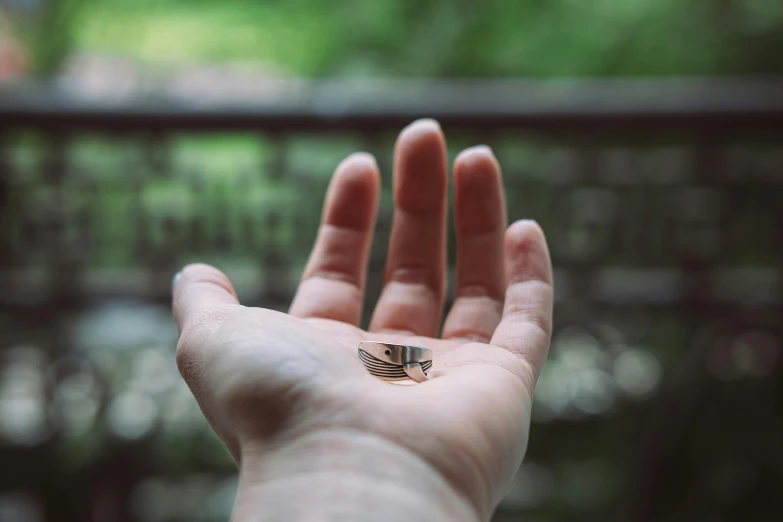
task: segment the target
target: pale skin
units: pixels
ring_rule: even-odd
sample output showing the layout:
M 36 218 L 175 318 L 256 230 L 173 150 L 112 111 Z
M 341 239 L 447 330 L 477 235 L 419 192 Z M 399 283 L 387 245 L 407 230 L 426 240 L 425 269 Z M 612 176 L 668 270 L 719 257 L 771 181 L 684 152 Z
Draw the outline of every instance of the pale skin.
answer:
M 196 264 L 185 267 L 174 283 L 174 313 L 180 335 L 177 351 L 178 367 L 211 425 L 240 467 L 239 489 L 233 516 L 234 521 L 426 520 L 467 521 L 488 520 L 510 484 L 524 456 L 528 435 L 532 394 L 550 345 L 553 294 L 551 265 L 544 234 L 535 222 L 521 220 L 508 227 L 500 168 L 489 147 L 473 147 L 459 154 L 453 168 L 457 238 L 457 272 L 454 303 L 439 333 L 446 290 L 447 159 L 445 139 L 437 122 L 419 119 L 401 132 L 395 148 L 394 185 L 395 210 L 385 276 L 386 282 L 367 331 L 359 328 L 369 251 L 378 203 L 380 179 L 375 159 L 365 153 L 352 154 L 337 167 L 326 196 L 321 225 L 310 259 L 288 314 L 240 305 L 228 277 L 214 267 Z M 371 377 L 356 358 L 359 341 L 378 340 L 429 347 L 435 354 L 428 382 L 397 386 Z

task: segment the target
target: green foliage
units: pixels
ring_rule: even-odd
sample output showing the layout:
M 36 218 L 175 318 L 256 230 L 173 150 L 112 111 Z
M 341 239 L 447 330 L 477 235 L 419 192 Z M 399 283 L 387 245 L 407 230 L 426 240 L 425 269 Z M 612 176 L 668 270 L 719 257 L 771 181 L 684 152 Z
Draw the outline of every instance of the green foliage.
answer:
M 71 49 L 124 56 L 153 66 L 189 62 L 250 61 L 270 67 L 277 74 L 311 77 L 326 76 L 356 77 L 371 76 L 436 77 L 477 76 L 585 76 L 783 73 L 783 63 L 775 51 L 783 45 L 783 4 L 778 0 L 599 0 L 588 2 L 577 0 L 494 0 L 485 2 L 440 0 L 374 0 L 370 2 L 310 0 L 251 2 L 240 0 L 112 0 L 45 0 L 35 33 L 36 63 L 40 71 L 53 70 Z
M 55 72 L 72 50 L 76 37 L 81 25 L 82 8 L 88 7 L 89 2 L 84 2 L 80 0 L 41 0 L 36 10 L 30 12 L 24 11 L 14 19 L 19 27 L 17 32 L 21 35 L 24 43 L 29 50 L 32 60 L 33 72 L 43 76 L 47 76 Z M 4 15 L 0 9 L 0 16 Z

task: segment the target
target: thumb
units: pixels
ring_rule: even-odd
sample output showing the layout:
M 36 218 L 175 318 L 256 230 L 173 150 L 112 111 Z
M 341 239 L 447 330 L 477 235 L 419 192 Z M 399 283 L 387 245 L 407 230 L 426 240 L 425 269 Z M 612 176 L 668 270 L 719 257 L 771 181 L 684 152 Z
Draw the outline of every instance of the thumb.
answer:
M 205 315 L 222 306 L 239 304 L 237 299 L 236 292 L 225 274 L 212 266 L 204 264 L 189 264 L 173 278 L 173 307 L 174 317 L 180 336 L 187 326 L 203 322 Z

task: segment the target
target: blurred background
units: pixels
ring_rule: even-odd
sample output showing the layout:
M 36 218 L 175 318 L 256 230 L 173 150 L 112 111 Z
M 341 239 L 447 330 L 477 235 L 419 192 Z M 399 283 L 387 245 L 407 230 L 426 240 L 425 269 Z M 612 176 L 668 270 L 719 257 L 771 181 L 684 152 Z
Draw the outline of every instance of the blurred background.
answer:
M 231 277 L 243 303 L 286 310 L 316 231 L 323 193 L 333 168 L 349 152 L 366 149 L 378 156 L 385 186 L 370 271 L 368 304 L 379 295 L 391 214 L 391 154 L 394 136 L 408 121 L 425 115 L 441 120 L 453 157 L 464 145 L 491 144 L 504 168 L 510 218 L 535 217 L 547 232 L 556 272 L 556 324 L 551 355 L 537 389 L 528 455 L 495 521 L 770 521 L 783 519 L 783 389 L 783 4 L 779 0 L 471 1 L 419 0 L 328 1 L 320 0 L 0 0 L 0 521 L 226 521 L 236 485 L 236 469 L 178 375 L 173 356 L 176 340 L 169 307 L 170 278 L 185 262 L 215 263 Z

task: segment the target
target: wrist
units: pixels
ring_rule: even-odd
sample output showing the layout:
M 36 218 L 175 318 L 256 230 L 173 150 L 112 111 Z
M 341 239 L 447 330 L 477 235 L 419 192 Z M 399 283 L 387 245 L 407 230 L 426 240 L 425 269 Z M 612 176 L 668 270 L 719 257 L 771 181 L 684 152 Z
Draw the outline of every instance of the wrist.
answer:
M 362 520 L 395 521 L 430 521 L 477 522 L 479 517 L 473 505 L 450 485 L 440 473 L 413 453 L 379 436 L 355 431 L 334 430 L 312 434 L 280 446 L 270 447 L 262 443 L 245 444 L 242 449 L 240 480 L 233 520 L 237 522 L 272 520 L 300 520 L 339 521 Z

